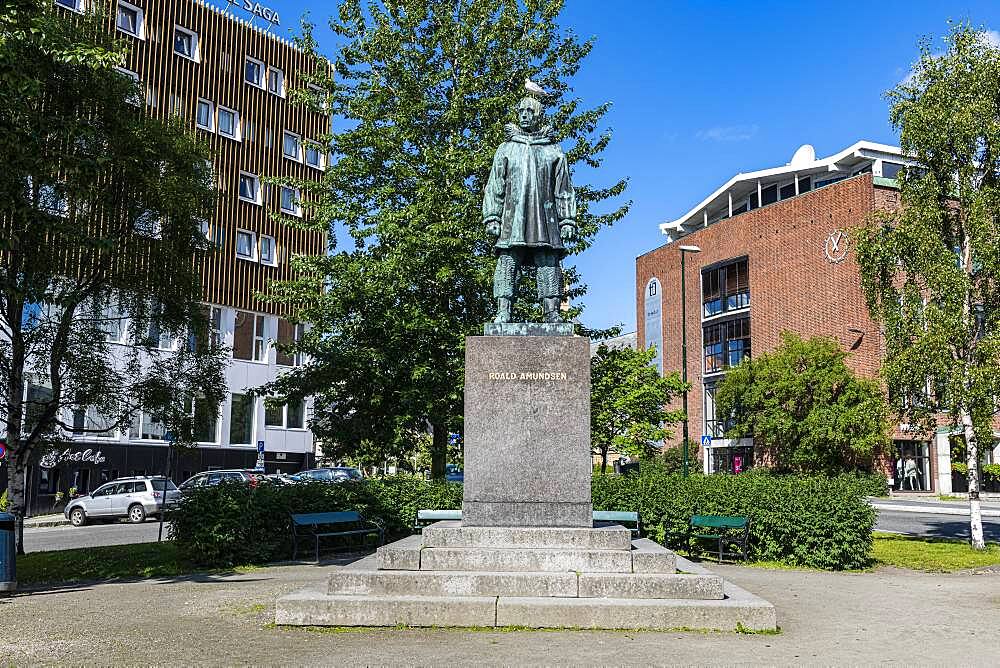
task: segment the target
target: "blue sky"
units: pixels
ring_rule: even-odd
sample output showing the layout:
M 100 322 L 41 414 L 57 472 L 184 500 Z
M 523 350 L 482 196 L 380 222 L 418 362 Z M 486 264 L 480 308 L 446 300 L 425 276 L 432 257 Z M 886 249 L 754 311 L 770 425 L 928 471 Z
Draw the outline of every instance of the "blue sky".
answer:
M 800 144 L 811 143 L 819 156 L 827 156 L 861 139 L 894 143 L 897 137 L 888 123 L 884 93 L 905 76 L 917 53 L 916 42 L 922 35 L 938 38 L 948 31 L 947 19 L 966 20 L 990 30 L 1000 28 L 1000 5 L 986 1 L 940 2 L 922 0 L 859 2 L 697 2 L 568 0 L 560 22 L 583 37 L 597 36 L 597 45 L 574 82 L 577 94 L 590 106 L 609 100 L 615 104 L 604 123 L 615 131 L 601 170 L 575 177 L 606 185 L 625 175 L 632 178 L 626 197 L 635 203 L 627 219 L 602 232 L 593 248 L 576 260 L 589 289 L 584 320 L 592 328 L 623 324 L 627 332 L 635 329 L 634 278 L 635 257 L 665 243 L 656 225 L 681 215 L 735 173 L 785 164 Z M 315 21 L 323 24 L 336 3 L 313 0 L 270 0 L 264 3 L 280 11 L 284 30 L 293 27 L 306 9 Z M 319 34 L 325 52 L 332 54 L 335 46 L 327 30 Z

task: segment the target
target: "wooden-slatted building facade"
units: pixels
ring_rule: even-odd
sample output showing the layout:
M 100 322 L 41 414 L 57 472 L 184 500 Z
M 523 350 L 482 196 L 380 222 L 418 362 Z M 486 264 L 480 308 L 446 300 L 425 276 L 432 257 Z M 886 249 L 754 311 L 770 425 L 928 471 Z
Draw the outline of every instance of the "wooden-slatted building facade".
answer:
M 68 11 L 88 12 L 99 2 L 108 15 L 108 28 L 129 45 L 128 57 L 120 70 L 141 83 L 146 113 L 156 117 L 178 116 L 214 150 L 213 168 L 219 195 L 214 217 L 204 223 L 204 232 L 216 249 L 203 260 L 202 281 L 214 335 L 234 352 L 226 376 L 230 390 L 217 415 L 202 414 L 194 405 L 198 448 L 172 463 L 173 479 L 178 483 L 203 470 L 254 467 L 263 442 L 265 471 L 291 473 L 314 465 L 314 439 L 307 426 L 312 400 L 278 407 L 249 396 L 246 390 L 266 383 L 302 360 L 279 352 L 272 343 L 294 339 L 303 327 L 288 321 L 282 308 L 258 298 L 273 282 L 293 277 L 290 260 L 296 254 L 316 255 L 327 252 L 326 233 L 301 229 L 282 221 L 303 216 L 298 189 L 264 182 L 269 176 L 320 181 L 329 155 L 314 143 L 330 131 L 330 115 L 290 102 L 290 91 L 306 86 L 302 74 L 313 72 L 317 63 L 277 33 L 281 28 L 267 21 L 272 12 L 255 2 L 248 13 L 242 0 L 216 6 L 197 0 L 51 0 Z M 57 492 L 73 488 L 82 494 L 120 476 L 157 474 L 164 470 L 167 450 L 164 429 L 152 416 L 139 414 L 127 432 L 74 437 L 67 450 L 34 471 L 32 506 L 41 507 Z M 166 338 L 161 349 L 180 344 Z

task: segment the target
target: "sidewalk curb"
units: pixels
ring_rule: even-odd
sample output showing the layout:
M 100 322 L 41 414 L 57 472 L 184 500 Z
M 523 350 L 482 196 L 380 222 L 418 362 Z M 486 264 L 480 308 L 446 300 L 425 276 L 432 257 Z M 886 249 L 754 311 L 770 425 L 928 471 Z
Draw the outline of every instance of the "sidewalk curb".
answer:
M 65 519 L 60 519 L 33 521 L 26 519 L 23 525 L 25 529 L 42 528 L 62 526 L 71 525 L 70 521 Z
M 877 510 L 882 510 L 926 514 L 955 515 L 960 515 L 969 516 L 969 511 L 968 507 L 945 508 L 937 506 L 905 505 L 897 505 L 883 504 L 875 502 L 870 504 Z M 982 509 L 980 514 L 984 517 L 1000 517 L 1000 510 L 988 509 Z

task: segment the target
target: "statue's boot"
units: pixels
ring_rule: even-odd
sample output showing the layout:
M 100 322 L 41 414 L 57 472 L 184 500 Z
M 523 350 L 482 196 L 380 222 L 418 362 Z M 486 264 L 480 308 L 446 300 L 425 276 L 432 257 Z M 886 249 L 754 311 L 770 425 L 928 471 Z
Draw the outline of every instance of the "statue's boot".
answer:
M 497 315 L 494 320 L 495 323 L 509 323 L 511 319 L 512 299 L 501 297 L 497 299 L 498 305 Z
M 557 297 L 547 297 L 542 299 L 543 320 L 547 323 L 558 323 L 562 322 L 559 308 L 560 304 L 560 299 Z

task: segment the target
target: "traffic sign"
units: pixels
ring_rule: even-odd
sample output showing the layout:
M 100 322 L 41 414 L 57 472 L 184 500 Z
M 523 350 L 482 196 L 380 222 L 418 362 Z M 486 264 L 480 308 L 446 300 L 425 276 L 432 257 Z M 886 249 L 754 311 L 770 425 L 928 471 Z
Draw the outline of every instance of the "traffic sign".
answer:
M 701 445 L 704 447 L 711 447 L 711 443 L 712 439 L 711 436 L 707 435 L 703 435 L 701 439 Z

